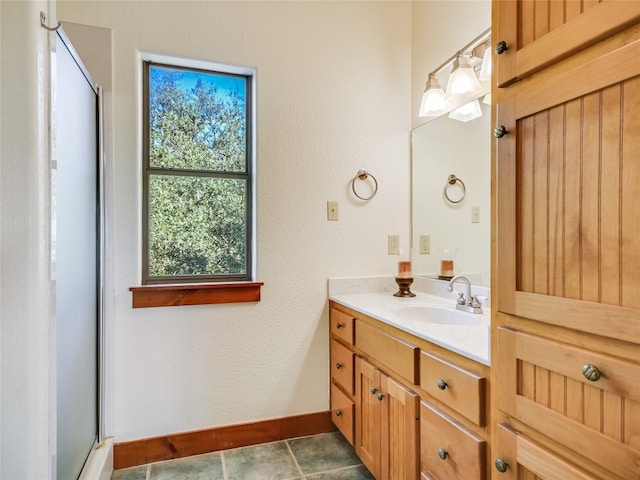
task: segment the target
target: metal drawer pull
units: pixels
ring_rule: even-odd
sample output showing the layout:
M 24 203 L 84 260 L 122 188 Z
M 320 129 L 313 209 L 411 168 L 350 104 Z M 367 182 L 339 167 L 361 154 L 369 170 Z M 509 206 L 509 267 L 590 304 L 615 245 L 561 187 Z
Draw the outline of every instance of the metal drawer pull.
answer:
M 448 384 L 442 379 L 440 379 L 437 381 L 437 385 L 440 390 L 445 390 L 448 386 Z
M 494 463 L 495 466 L 497 470 L 501 473 L 505 473 L 509 465 L 507 462 L 506 462 L 501 458 L 497 458 Z
M 495 53 L 498 55 L 500 55 L 509 49 L 506 42 L 504 41 L 500 41 L 496 44 L 495 49 Z
M 344 323 L 337 322 L 336 325 L 336 329 L 339 329 L 344 327 Z
M 378 400 L 381 401 L 383 400 L 384 396 L 384 394 L 380 393 L 378 393 L 377 396 Z
M 583 366 L 582 372 L 585 378 L 590 381 L 594 382 L 598 381 L 601 377 L 601 373 L 597 367 L 591 364 L 587 364 Z
M 339 362 L 337 363 L 336 364 L 336 369 L 338 369 L 338 370 L 342 368 L 343 368 L 343 364 Z
M 448 453 L 445 449 L 441 448 L 439 449 L 438 450 L 438 456 L 443 460 L 447 459 L 448 455 Z
M 341 415 L 342 417 L 342 412 L 341 410 L 337 410 L 336 412 L 336 416 L 340 417 Z
M 503 125 L 498 125 L 494 130 L 494 136 L 497 138 L 501 138 L 505 136 L 508 133 L 506 127 Z
M 370 389 L 370 393 L 373 395 L 378 391 L 376 387 L 371 387 Z

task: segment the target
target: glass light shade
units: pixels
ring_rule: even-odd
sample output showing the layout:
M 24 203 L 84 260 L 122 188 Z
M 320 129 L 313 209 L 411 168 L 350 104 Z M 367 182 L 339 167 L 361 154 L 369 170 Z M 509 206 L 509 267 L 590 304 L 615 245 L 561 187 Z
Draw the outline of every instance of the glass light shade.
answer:
M 425 90 L 423 94 L 419 114 L 420 117 L 436 116 L 446 112 L 449 107 L 449 105 L 445 97 L 445 93 L 437 80 L 433 74 L 430 74 L 428 81 L 427 81 Z
M 491 71 L 492 67 L 491 56 L 491 49 L 487 48 L 485 51 L 480 72 L 478 77 L 479 81 L 491 81 Z
M 445 96 L 451 105 L 459 105 L 466 102 L 471 99 L 480 95 L 483 90 L 473 70 L 470 66 L 466 58 L 462 56 L 458 56 L 454 62 L 453 69 L 449 77 Z
M 477 99 L 473 101 L 463 105 L 454 110 L 449 114 L 449 118 L 464 122 L 467 122 L 482 116 L 480 105 Z

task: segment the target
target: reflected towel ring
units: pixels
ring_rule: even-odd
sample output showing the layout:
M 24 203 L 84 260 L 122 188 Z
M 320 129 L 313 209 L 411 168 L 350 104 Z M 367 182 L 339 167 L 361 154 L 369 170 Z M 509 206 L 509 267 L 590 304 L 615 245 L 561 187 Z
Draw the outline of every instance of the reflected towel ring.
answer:
M 450 174 L 444 188 L 444 195 L 447 201 L 454 204 L 460 203 L 465 198 L 466 194 L 466 188 L 464 182 L 453 174 Z M 457 199 L 453 199 L 449 196 L 448 189 L 452 186 L 457 185 L 458 183 L 462 191 L 462 195 Z
M 378 183 L 375 177 L 371 174 L 364 170 L 359 170 L 356 176 L 352 180 L 351 184 L 354 195 L 358 198 L 365 201 L 371 200 L 376 194 L 378 189 Z M 357 193 L 355 184 L 356 180 L 360 180 L 365 181 L 369 177 L 373 180 L 374 184 L 374 189 L 372 194 L 368 197 L 364 197 Z

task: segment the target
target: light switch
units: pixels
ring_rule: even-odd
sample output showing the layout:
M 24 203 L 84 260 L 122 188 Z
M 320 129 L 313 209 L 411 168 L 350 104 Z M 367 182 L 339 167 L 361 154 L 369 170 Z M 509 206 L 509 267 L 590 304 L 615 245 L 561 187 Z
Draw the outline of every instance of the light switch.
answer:
M 480 207 L 477 206 L 473 206 L 471 210 L 471 222 L 474 223 L 480 223 Z
M 339 217 L 338 212 L 338 202 L 336 201 L 328 201 L 327 204 L 327 220 L 332 221 L 338 221 Z

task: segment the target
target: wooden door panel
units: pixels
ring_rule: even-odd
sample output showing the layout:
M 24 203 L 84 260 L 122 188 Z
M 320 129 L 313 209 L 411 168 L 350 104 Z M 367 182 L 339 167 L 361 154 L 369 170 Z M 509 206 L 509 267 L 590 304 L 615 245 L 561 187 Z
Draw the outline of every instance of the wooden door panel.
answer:
M 386 375 L 382 375 L 381 381 L 384 394 L 382 401 L 382 433 L 381 452 L 382 456 L 381 467 L 381 479 L 396 480 L 416 480 L 418 473 L 418 437 L 419 397 Z
M 359 356 L 356 360 L 356 422 L 355 443 L 356 453 L 374 476 L 378 477 L 380 469 L 380 428 L 381 424 L 380 409 L 380 404 L 374 392 L 380 391 L 380 372 Z
M 497 427 L 496 438 L 496 444 L 494 448 L 496 460 L 499 459 L 507 464 L 506 471 L 495 475 L 500 478 L 506 480 L 595 480 L 597 479 L 569 462 L 524 436 L 507 425 L 501 424 Z
M 599 0 L 584 1 L 570 0 L 494 0 L 494 8 L 496 12 L 493 37 L 496 42 L 505 41 L 508 49 L 496 58 L 497 84 L 502 87 L 523 78 L 624 29 L 640 20 L 640 4 L 634 0 L 623 1 Z
M 511 354 L 511 359 L 498 366 L 502 392 L 498 399 L 498 408 L 525 423 L 536 426 L 537 430 L 562 445 L 568 446 L 591 461 L 604 466 L 623 478 L 632 478 L 640 462 L 639 414 L 640 410 L 640 365 L 613 357 L 500 327 L 498 331 L 498 348 Z M 595 365 L 602 376 L 596 381 L 588 381 L 583 373 L 584 365 Z
M 640 238 L 637 234 L 637 226 L 640 222 L 640 209 L 636 208 L 640 195 L 640 147 L 637 139 L 640 132 L 640 115 L 636 114 L 640 96 L 640 26 L 607 43 L 606 55 L 594 56 L 587 50 L 586 61 L 551 78 L 550 74 L 536 76 L 527 82 L 526 88 L 512 87 L 514 93 L 497 102 L 497 120 L 508 128 L 506 137 L 497 140 L 496 149 L 498 168 L 498 261 L 499 311 L 630 341 L 640 340 L 640 325 L 634 321 L 612 328 L 599 318 L 593 325 L 567 315 L 557 319 L 546 302 L 582 314 L 583 307 L 570 302 L 559 305 L 553 297 L 614 306 L 613 317 L 627 319 L 640 293 Z M 612 318 L 606 309 L 602 313 Z

